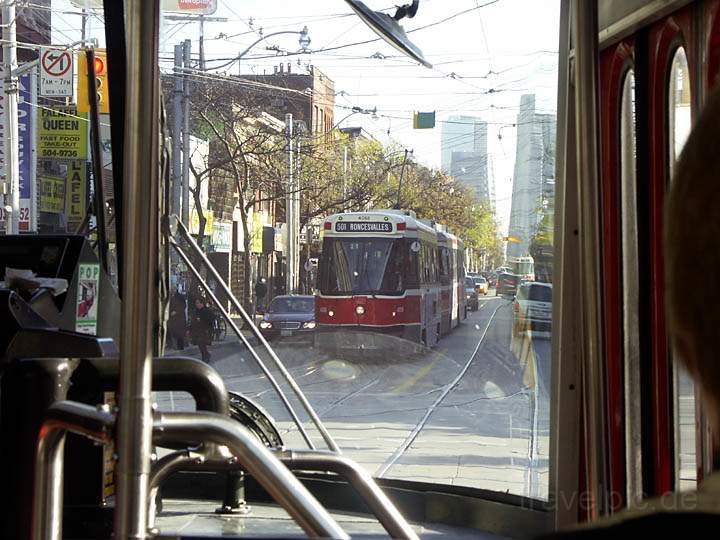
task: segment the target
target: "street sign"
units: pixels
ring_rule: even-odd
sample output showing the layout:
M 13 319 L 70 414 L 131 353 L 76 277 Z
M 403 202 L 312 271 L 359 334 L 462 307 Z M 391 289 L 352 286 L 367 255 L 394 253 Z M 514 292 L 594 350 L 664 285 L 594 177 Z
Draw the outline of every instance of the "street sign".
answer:
M 32 203 L 32 195 L 35 169 L 31 166 L 32 155 L 35 145 L 35 127 L 31 117 L 34 113 L 32 105 L 33 101 L 32 78 L 29 73 L 18 78 L 20 95 L 18 110 L 19 157 L 19 189 L 20 193 L 19 232 L 30 232 L 32 219 L 35 209 Z M 0 141 L 4 141 L 4 130 L 3 113 L 4 109 L 3 82 L 0 77 Z M 5 168 L 4 145 L 0 142 L 0 177 L 5 177 Z
M 38 127 L 38 154 L 39 158 L 62 159 L 87 159 L 88 155 L 87 146 L 87 119 L 78 116 L 77 110 L 73 107 L 57 107 L 53 109 L 47 108 L 40 109 L 40 119 Z
M 65 187 L 66 179 L 54 176 L 39 176 L 40 190 L 40 199 L 39 208 L 41 212 L 45 212 L 57 214 L 63 213 L 65 204 Z
M 40 96 L 55 97 L 59 96 L 66 97 L 71 97 L 73 94 L 73 65 L 72 54 L 68 51 L 64 51 L 42 47 L 40 50 L 39 65 L 40 85 Z
M 70 161 L 68 165 L 66 189 L 66 206 L 67 228 L 68 232 L 74 232 L 84 219 L 87 207 L 87 197 L 86 186 L 87 182 L 85 161 Z

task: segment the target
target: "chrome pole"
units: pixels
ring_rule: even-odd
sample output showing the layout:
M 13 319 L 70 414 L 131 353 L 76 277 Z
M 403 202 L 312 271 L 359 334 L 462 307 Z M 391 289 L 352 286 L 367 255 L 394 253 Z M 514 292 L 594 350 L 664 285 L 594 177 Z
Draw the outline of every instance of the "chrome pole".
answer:
M 604 458 L 606 445 L 604 405 L 605 401 L 602 344 L 602 313 L 601 292 L 599 282 L 602 275 L 601 260 L 601 242 L 598 210 L 600 206 L 599 183 L 598 69 L 598 24 L 597 3 L 584 0 L 572 0 L 573 41 L 575 50 L 575 110 L 577 157 L 577 178 L 579 194 L 580 232 L 581 305 L 583 364 L 582 375 L 586 413 L 585 426 L 587 437 L 587 487 L 592 498 L 588 516 L 592 520 L 607 512 L 607 466 Z
M 329 449 L 340 454 L 341 450 L 323 424 L 300 388 L 292 376 L 287 370 L 276 354 L 240 303 L 235 297 L 228 286 L 194 240 L 187 229 L 178 218 L 174 216 L 178 231 L 194 252 L 203 262 L 215 280 L 222 289 L 253 333 L 256 338 L 265 349 L 295 394 L 323 438 Z
M 313 450 L 315 447 L 291 404 L 275 378 L 262 360 L 247 340 L 225 309 L 217 297 L 187 256 L 171 237 L 170 242 L 172 246 L 195 277 L 221 313 L 236 335 L 241 341 L 265 375 L 277 393 L 308 446 Z
M 241 466 L 253 476 L 275 501 L 280 504 L 309 536 L 315 538 L 333 538 L 348 539 L 349 537 L 299 480 L 247 429 L 231 419 L 217 414 L 196 412 L 197 413 L 161 413 L 156 416 L 155 425 L 155 439 L 159 445 L 174 441 L 200 440 L 228 447 Z M 178 456 L 179 461 L 183 461 L 183 456 Z
M 123 179 L 125 243 L 129 248 L 124 256 L 122 269 L 123 297 L 121 316 L 119 409 L 117 447 L 119 459 L 116 472 L 117 494 L 114 532 L 118 540 L 147 538 L 148 508 L 147 501 L 152 442 L 151 385 L 153 326 L 157 311 L 158 232 L 157 227 L 159 211 L 159 91 L 158 44 L 160 13 L 159 0 L 126 0 L 127 72 L 125 104 L 126 115 L 114 121 L 125 122 L 125 158 Z
M 63 486 L 63 468 L 64 446 L 67 432 L 78 434 L 104 444 L 112 441 L 112 427 L 115 421 L 113 415 L 108 412 L 83 404 L 65 401 L 53 403 L 48 412 L 39 432 L 36 448 L 32 525 L 32 540 L 60 540 L 62 536 Z

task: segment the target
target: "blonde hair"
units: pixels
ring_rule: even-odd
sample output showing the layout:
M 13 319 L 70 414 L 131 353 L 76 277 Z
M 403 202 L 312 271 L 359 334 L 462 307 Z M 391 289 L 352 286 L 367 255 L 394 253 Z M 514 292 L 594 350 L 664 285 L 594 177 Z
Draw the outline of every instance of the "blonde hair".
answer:
M 666 303 L 670 330 L 677 352 L 701 389 L 713 418 L 720 421 L 720 275 L 714 273 L 720 270 L 720 92 L 715 92 L 704 107 L 687 141 L 674 171 L 674 176 L 669 192 L 665 216 L 665 277 Z

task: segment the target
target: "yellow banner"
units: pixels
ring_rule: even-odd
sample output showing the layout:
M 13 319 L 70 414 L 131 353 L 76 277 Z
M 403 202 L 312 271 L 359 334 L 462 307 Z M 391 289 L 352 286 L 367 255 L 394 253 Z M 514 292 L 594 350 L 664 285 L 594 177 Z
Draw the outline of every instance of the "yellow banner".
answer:
M 45 212 L 58 214 L 63 212 L 65 205 L 65 187 L 66 179 L 49 176 L 39 176 L 40 186 L 40 199 L 39 208 L 41 212 Z
M 200 220 L 199 215 L 194 206 L 193 208 L 192 206 L 189 217 L 189 230 L 191 234 L 198 235 L 200 227 Z M 203 213 L 206 220 L 204 231 L 204 237 L 211 237 L 214 230 L 214 214 L 212 210 L 205 209 Z
M 262 216 L 260 212 L 254 212 L 252 218 L 251 241 L 251 252 L 256 253 L 262 253 L 262 243 L 263 223 Z
M 87 148 L 87 119 L 79 116 L 75 108 L 58 108 L 51 110 L 46 108 L 40 109 L 40 116 L 38 124 L 38 157 L 56 159 L 87 159 L 88 155 Z
M 66 212 L 68 228 L 68 232 L 73 232 L 83 220 L 85 216 L 87 204 L 86 189 L 86 163 L 83 161 L 70 161 L 68 164 L 66 198 Z

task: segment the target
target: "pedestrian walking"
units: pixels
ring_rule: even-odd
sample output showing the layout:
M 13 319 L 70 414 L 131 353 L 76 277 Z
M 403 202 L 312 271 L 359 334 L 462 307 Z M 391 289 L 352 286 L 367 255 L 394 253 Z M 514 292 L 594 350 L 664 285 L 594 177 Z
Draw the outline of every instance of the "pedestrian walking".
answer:
M 212 341 L 212 333 L 214 317 L 210 309 L 206 306 L 205 301 L 201 298 L 195 299 L 195 309 L 192 317 L 191 328 L 191 338 L 194 344 L 197 345 L 201 353 L 201 357 L 203 361 L 208 362 L 211 356 L 208 348 Z
M 185 350 L 185 339 L 187 330 L 186 299 L 185 295 L 179 287 L 172 296 L 169 303 L 170 314 L 168 324 L 169 344 L 172 348 L 174 344 L 177 350 Z

